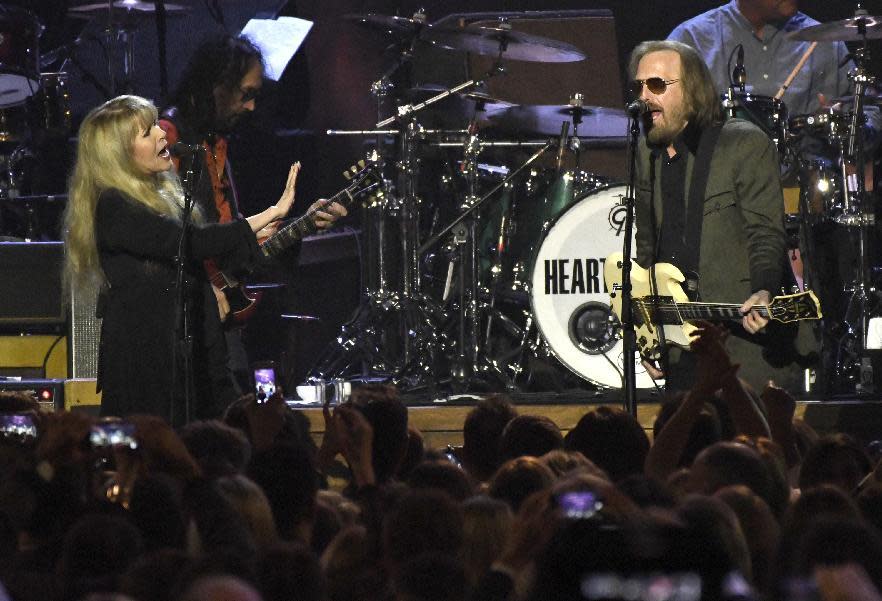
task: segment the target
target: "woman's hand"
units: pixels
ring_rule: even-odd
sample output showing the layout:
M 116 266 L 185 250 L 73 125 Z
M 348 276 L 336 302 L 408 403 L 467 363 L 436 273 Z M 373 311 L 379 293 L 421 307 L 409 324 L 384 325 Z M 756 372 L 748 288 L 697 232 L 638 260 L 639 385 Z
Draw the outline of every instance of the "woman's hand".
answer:
M 300 161 L 293 163 L 290 169 L 285 187 L 281 196 L 275 207 L 277 214 L 275 220 L 282 219 L 288 214 L 294 203 L 296 192 L 296 180 L 301 167 Z

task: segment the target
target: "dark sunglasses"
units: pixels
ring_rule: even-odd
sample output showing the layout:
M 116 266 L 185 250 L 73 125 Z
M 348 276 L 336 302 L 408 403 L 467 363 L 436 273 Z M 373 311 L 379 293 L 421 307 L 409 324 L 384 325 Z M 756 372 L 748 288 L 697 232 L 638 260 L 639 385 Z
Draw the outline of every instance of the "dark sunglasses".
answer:
M 670 85 L 680 81 L 679 79 L 666 80 L 659 77 L 653 77 L 643 80 L 633 80 L 629 85 L 629 90 L 635 97 L 639 97 L 645 84 L 649 91 L 656 95 L 660 95 L 665 93 L 669 84 Z
M 262 90 L 259 88 L 240 88 L 241 98 L 241 103 L 246 103 L 250 101 L 255 100 L 260 96 Z

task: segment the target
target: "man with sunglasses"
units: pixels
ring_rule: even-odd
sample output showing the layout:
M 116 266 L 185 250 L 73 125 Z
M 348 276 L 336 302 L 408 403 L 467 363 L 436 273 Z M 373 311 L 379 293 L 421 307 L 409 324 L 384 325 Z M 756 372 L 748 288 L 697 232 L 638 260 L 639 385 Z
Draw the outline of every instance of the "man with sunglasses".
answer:
M 237 192 L 233 181 L 228 154 L 228 138 L 235 128 L 242 125 L 246 116 L 254 111 L 263 85 L 264 67 L 260 49 L 244 36 L 234 37 L 225 34 L 208 38 L 196 50 L 184 70 L 178 87 L 173 95 L 173 105 L 162 111 L 160 126 L 166 131 L 168 144 L 177 164 L 181 158 L 174 147 L 177 142 L 182 142 L 191 148 L 202 147 L 196 158 L 203 161 L 201 174 L 195 186 L 194 198 L 206 220 L 212 222 L 227 222 L 240 218 Z M 241 328 L 228 324 L 225 335 L 230 367 L 243 390 L 249 389 L 250 376 L 249 363 L 241 337 Z M 324 210 L 315 212 L 314 223 L 320 229 L 325 229 L 348 211 L 341 205 L 334 203 Z M 227 320 L 230 309 L 225 295 L 215 287 L 221 321 Z M 277 230 L 277 222 L 258 232 L 258 239 L 268 238 Z M 224 271 L 235 271 L 253 267 L 224 265 Z M 322 203 L 321 198 L 310 207 L 310 212 Z M 289 257 L 298 251 L 294 247 Z
M 735 363 L 741 364 L 739 375 L 760 389 L 771 378 L 784 387 L 796 387 L 798 371 L 785 351 L 793 350 L 792 344 L 773 349 L 766 343 L 784 341 L 785 335 L 768 333 L 768 320 L 751 307 L 768 304 L 785 283 L 786 241 L 783 226 L 783 200 L 775 146 L 760 128 L 738 118 L 723 122 L 720 100 L 705 62 L 693 48 L 675 41 L 651 41 L 640 44 L 632 54 L 629 70 L 632 93 L 643 102 L 642 122 L 644 133 L 638 152 L 636 199 L 636 261 L 645 269 L 656 263 L 674 263 L 687 277 L 686 292 L 702 302 L 741 303 L 742 321 L 732 325 L 727 347 Z M 660 365 L 670 390 L 689 390 L 695 375 L 692 356 L 672 348 Z M 775 370 L 768 359 L 782 367 Z

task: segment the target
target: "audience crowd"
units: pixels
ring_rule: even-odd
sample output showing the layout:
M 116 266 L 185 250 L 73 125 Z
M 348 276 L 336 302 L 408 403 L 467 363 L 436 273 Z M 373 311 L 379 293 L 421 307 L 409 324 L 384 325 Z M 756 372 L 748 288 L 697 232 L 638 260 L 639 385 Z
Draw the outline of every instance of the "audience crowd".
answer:
M 698 363 L 696 382 L 688 393 L 663 401 L 650 438 L 634 417 L 614 406 L 591 407 L 567 433 L 549 418 L 515 406 L 502 394 L 479 401 L 464 420 L 462 447 L 428 448 L 393 386 L 367 385 L 355 390 L 349 403 L 324 410 L 324 434 L 314 441 L 304 412 L 291 411 L 279 395 L 261 404 L 247 395 L 228 408 L 222 420 L 192 422 L 176 432 L 160 418 L 133 415 L 124 421 L 100 420 L 79 412 L 37 414 L 30 399 L 10 393 L 0 398 L 0 412 L 9 415 L 33 414 L 37 433 L 6 428 L 0 442 L 0 600 L 25 601 L 350 601 L 663 600 L 882 601 L 882 467 L 875 447 L 840 433 L 820 435 L 795 415 L 795 399 L 771 383 L 758 393 L 742 383 L 723 346 L 725 332 L 705 323 L 693 347 Z

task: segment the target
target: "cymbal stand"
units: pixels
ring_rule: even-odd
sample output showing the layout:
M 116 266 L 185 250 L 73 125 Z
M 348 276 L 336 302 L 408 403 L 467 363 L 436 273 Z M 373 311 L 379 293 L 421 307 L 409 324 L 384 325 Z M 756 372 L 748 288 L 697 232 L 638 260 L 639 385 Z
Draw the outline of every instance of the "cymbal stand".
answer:
M 875 80 L 868 70 L 869 52 L 867 45 L 867 25 L 869 21 L 865 10 L 858 8 L 855 14 L 858 19 L 858 33 L 863 38 L 862 45 L 855 53 L 856 68 L 848 75 L 854 84 L 854 100 L 848 133 L 847 144 L 843 144 L 841 157 L 843 206 L 844 212 L 840 223 L 852 228 L 853 238 L 857 247 L 858 264 L 856 278 L 845 290 L 851 294 L 846 307 L 844 320 L 846 328 L 837 359 L 837 373 L 844 374 L 849 381 L 854 382 L 856 393 L 873 393 L 873 374 L 871 362 L 866 350 L 866 339 L 871 306 L 870 293 L 876 293 L 869 279 L 868 234 L 875 221 L 872 208 L 868 207 L 865 182 L 864 123 L 864 100 L 867 89 Z M 853 161 L 856 173 L 853 186 L 848 185 L 851 179 L 848 173 L 848 161 Z

